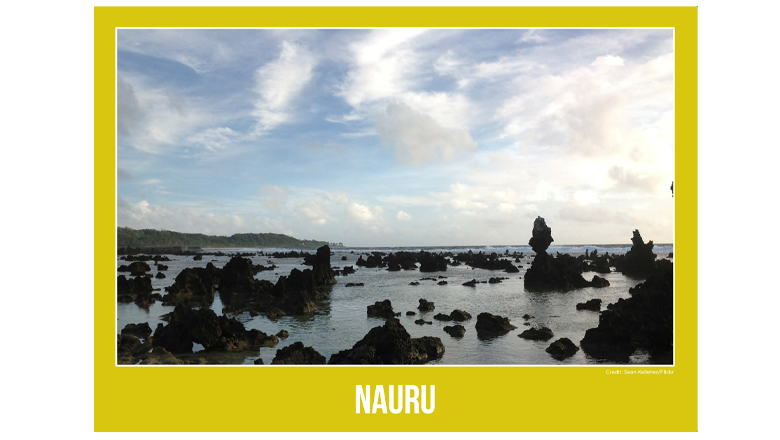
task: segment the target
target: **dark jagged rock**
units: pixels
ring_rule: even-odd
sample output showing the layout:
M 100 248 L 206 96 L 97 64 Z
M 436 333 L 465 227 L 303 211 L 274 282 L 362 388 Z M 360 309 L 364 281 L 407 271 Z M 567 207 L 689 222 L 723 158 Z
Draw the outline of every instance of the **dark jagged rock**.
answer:
M 345 266 L 341 271 L 342 274 L 345 275 L 354 274 L 356 271 L 353 266 Z
M 419 303 L 418 310 L 426 312 L 429 311 L 433 311 L 435 308 L 434 302 L 425 300 L 426 299 L 419 299 Z
M 589 355 L 600 358 L 626 361 L 636 348 L 646 349 L 653 355 L 666 355 L 672 352 L 673 344 L 673 264 L 668 260 L 660 260 L 646 281 L 628 290 L 632 298 L 620 299 L 615 303 L 611 304 L 600 314 L 598 327 L 586 330 L 585 337 L 580 341 L 581 348 Z
M 158 272 L 155 277 L 155 278 L 159 279 L 163 279 L 166 278 L 165 274 L 161 273 L 163 272 Z
M 410 282 L 409 285 L 413 286 L 417 286 L 421 284 L 420 283 L 416 281 L 412 281 L 414 282 Z
M 440 281 L 436 284 L 441 285 L 446 285 L 449 283 L 446 281 Z
M 142 365 L 177 365 L 184 364 L 185 362 L 177 358 L 167 350 L 161 347 L 154 347 L 150 353 L 144 356 L 140 363 Z
M 362 283 L 349 283 L 345 284 L 345 287 L 355 287 L 364 286 L 364 283 L 360 282 Z
M 592 299 L 583 303 L 579 303 L 575 306 L 577 310 L 583 310 L 600 311 L 602 300 L 600 299 Z
M 500 283 L 502 282 L 502 278 L 494 277 L 490 277 L 488 281 L 489 284 L 495 284 Z
M 327 359 L 311 347 L 305 347 L 302 342 L 296 342 L 288 346 L 278 350 L 276 355 L 270 364 L 304 365 L 310 365 L 325 364 Z
M 554 336 L 552 331 L 546 327 L 542 327 L 538 329 L 534 328 L 527 329 L 518 336 L 525 339 L 536 340 L 549 340 Z
M 143 339 L 147 338 L 151 335 L 152 331 L 148 323 L 132 324 L 132 323 L 127 325 L 121 330 L 121 334 L 126 334 L 134 336 Z
M 426 252 L 421 254 L 419 258 L 420 266 L 420 272 L 429 272 L 446 271 L 448 263 L 447 258 L 442 255 L 429 253 Z
M 525 314 L 521 317 L 525 320 L 528 320 L 533 318 L 535 317 L 529 314 Z
M 420 325 L 424 325 L 429 324 L 427 325 L 432 325 L 432 321 L 426 321 L 422 319 L 417 319 L 416 321 L 415 319 L 415 324 Z
M 463 326 L 458 324 L 459 325 L 449 326 L 445 326 L 443 329 L 444 331 L 453 337 L 463 337 L 465 334 L 466 330 Z
M 128 266 L 122 265 L 118 268 L 118 272 L 129 272 L 133 276 L 143 276 L 146 272 L 151 271 L 150 266 L 146 263 L 142 261 L 135 261 Z
M 610 286 L 610 285 L 609 281 L 595 274 L 590 284 L 591 287 L 600 288 L 606 287 Z
M 335 274 L 331 267 L 330 260 L 331 252 L 329 246 L 327 245 L 318 248 L 314 257 L 313 266 L 312 270 L 316 285 L 320 286 L 325 285 L 334 284 L 336 283 Z
M 471 281 L 466 282 L 462 284 L 463 286 L 472 287 L 476 287 L 477 282 L 478 283 L 476 279 L 472 279 Z
M 329 364 L 421 364 L 440 358 L 444 353 L 444 346 L 440 338 L 433 337 L 411 338 L 398 319 L 392 317 L 387 319 L 383 326 L 371 329 L 365 337 L 350 349 L 341 351 L 330 357 Z
M 632 247 L 622 258 L 615 259 L 615 264 L 617 271 L 621 272 L 625 275 L 633 277 L 646 278 L 654 271 L 656 256 L 653 252 L 653 241 L 651 240 L 645 244 L 638 230 L 633 230 Z
M 488 338 L 502 335 L 507 333 L 512 330 L 516 329 L 517 327 L 511 324 L 508 318 L 497 315 L 493 315 L 484 311 L 478 315 L 475 327 L 479 338 Z
M 542 253 L 546 253 L 546 251 L 549 246 L 554 240 L 551 234 L 551 229 L 546 224 L 545 219 L 539 216 L 534 222 L 532 233 L 532 238 L 528 241 L 531 247 L 537 254 Z
M 141 294 L 151 294 L 152 290 L 151 278 L 143 277 L 127 278 L 123 275 L 119 275 L 117 278 L 117 291 L 118 295 L 128 295 L 132 297 Z
M 288 336 L 289 338 L 289 332 L 285 330 L 280 330 L 276 335 L 277 337 L 281 339 L 286 339 Z
M 452 312 L 451 311 L 450 317 L 452 320 L 460 322 L 468 320 L 472 318 L 472 316 L 468 313 L 464 311 L 457 309 Z
M 198 261 L 202 260 L 203 254 L 196 254 L 193 258 L 194 261 Z
M 530 267 L 526 272 L 524 283 L 526 289 L 532 291 L 565 291 L 587 287 L 591 286 L 591 283 L 584 279 L 581 274 L 581 269 L 576 259 L 566 254 L 559 255 L 555 257 L 551 256 L 546 253 L 538 253 L 535 257 Z
M 346 261 L 347 259 L 347 257 L 346 256 L 342 256 L 341 259 L 341 261 Z
M 255 366 L 256 365 L 264 365 L 264 362 L 262 358 L 258 358 L 253 362 Z
M 162 347 L 174 353 L 187 353 L 192 352 L 193 343 L 201 344 L 206 351 L 238 351 L 251 348 L 266 347 L 274 347 L 278 342 L 278 337 L 268 335 L 255 329 L 246 330 L 243 324 L 236 320 L 225 316 L 217 316 L 212 310 L 205 308 L 195 310 L 189 307 L 178 305 L 170 317 L 170 323 L 166 326 L 159 324 L 152 338 L 153 345 Z
M 416 312 L 412 311 L 407 311 L 406 314 L 406 316 L 415 316 L 416 314 Z
M 163 305 L 169 305 L 185 304 L 190 305 L 210 305 L 213 301 L 217 282 L 210 272 L 204 268 L 185 268 L 177 276 L 173 285 L 165 288 L 167 294 L 163 296 Z
M 380 302 L 380 301 L 375 302 L 375 304 L 367 306 L 367 315 L 370 316 L 385 318 L 391 318 L 395 316 L 399 316 L 401 312 L 395 313 L 392 307 L 390 300 L 386 299 L 386 300 Z
M 451 321 L 452 319 L 449 315 L 441 314 L 443 313 L 439 313 L 434 316 L 435 321 L 436 320 L 443 321 Z
M 570 339 L 566 338 L 562 338 L 553 342 L 545 351 L 551 355 L 555 359 L 560 361 L 574 355 L 579 349 Z
M 157 264 L 157 270 L 160 271 L 164 271 L 168 270 L 168 266 L 166 265 L 161 264 Z
M 473 268 L 478 268 L 488 270 L 502 270 L 508 273 L 516 273 L 520 270 L 515 266 L 509 260 L 503 259 L 496 253 L 486 254 L 482 252 L 477 253 L 469 252 L 459 254 L 454 257 L 455 261 L 461 262 Z
M 128 334 L 121 334 L 117 336 L 117 363 L 124 365 L 132 365 L 138 363 L 141 357 L 152 348 L 148 339 L 142 343 L 138 337 Z

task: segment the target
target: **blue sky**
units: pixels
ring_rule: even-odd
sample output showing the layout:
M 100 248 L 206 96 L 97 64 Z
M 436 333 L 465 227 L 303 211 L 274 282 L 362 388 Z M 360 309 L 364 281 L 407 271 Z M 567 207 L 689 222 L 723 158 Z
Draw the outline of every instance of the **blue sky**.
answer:
M 638 228 L 646 239 L 671 243 L 673 235 L 673 201 L 669 189 L 674 171 L 673 31 L 669 30 L 465 30 L 385 29 L 363 30 L 118 30 L 117 128 L 118 132 L 118 225 L 224 235 L 240 232 L 274 232 L 359 246 L 526 244 L 536 215 L 545 217 L 557 244 L 629 243 L 632 230 Z

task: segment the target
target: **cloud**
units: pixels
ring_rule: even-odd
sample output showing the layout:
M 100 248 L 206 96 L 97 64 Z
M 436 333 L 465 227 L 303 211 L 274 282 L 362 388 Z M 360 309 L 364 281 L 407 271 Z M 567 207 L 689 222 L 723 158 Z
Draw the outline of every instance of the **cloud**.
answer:
M 520 43 L 530 42 L 537 43 L 542 43 L 548 40 L 541 34 L 544 32 L 537 29 L 530 29 L 523 33 L 521 38 L 516 41 Z
M 407 221 L 411 219 L 411 216 L 407 213 L 403 211 L 398 211 L 397 215 L 396 216 L 397 219 L 403 221 Z
M 599 222 L 604 223 L 612 219 L 612 214 L 610 210 L 604 206 L 593 204 L 582 204 L 575 202 L 570 202 L 563 204 L 558 215 L 560 219 L 577 222 Z
M 619 56 L 611 55 L 603 55 L 605 56 L 600 56 L 595 59 L 591 64 L 591 66 L 622 66 L 625 64 L 625 60 Z
M 265 207 L 273 211 L 281 211 L 285 209 L 289 192 L 288 188 L 272 185 L 267 185 L 260 188 L 257 193 Z
M 665 183 L 661 185 L 661 176 L 651 173 L 639 173 L 620 166 L 614 166 L 609 169 L 609 177 L 614 180 L 616 184 L 616 188 L 623 190 L 634 189 L 650 193 L 655 192 L 664 187 Z
M 396 158 L 401 162 L 417 165 L 441 160 L 450 161 L 460 156 L 465 152 L 476 148 L 477 144 L 468 132 L 464 130 L 443 127 L 430 116 L 416 112 L 407 105 L 400 103 L 392 103 L 377 115 L 376 129 L 385 144 L 393 148 Z
M 329 215 L 325 206 L 323 203 L 317 200 L 310 199 L 299 205 L 296 208 L 299 214 L 303 215 L 312 225 L 324 225 L 333 220 L 331 216 Z
M 153 185 L 160 184 L 161 182 L 161 180 L 157 179 L 148 179 L 141 182 L 145 185 Z
M 365 205 L 360 204 L 355 202 L 351 202 L 347 207 L 348 212 L 356 219 L 364 222 L 368 222 L 378 219 L 376 218 L 382 214 L 382 208 L 378 207 L 373 209 Z
M 212 152 L 224 149 L 238 138 L 239 134 L 227 127 L 219 127 L 217 128 L 210 128 L 192 135 L 187 138 L 187 143 L 198 146 Z
M 149 228 L 154 229 L 162 229 L 190 233 L 229 235 L 244 228 L 247 224 L 245 219 L 241 216 L 228 214 L 222 215 L 190 207 L 153 205 L 144 199 L 132 205 L 119 196 L 118 201 L 118 224 L 137 229 Z
M 128 136 L 136 132 L 143 125 L 144 119 L 144 115 L 141 109 L 139 100 L 136 96 L 133 86 L 129 83 L 119 74 L 117 77 L 117 131 L 119 136 Z
M 312 78 L 312 73 L 316 60 L 306 47 L 284 40 L 281 44 L 281 52 L 278 59 L 270 62 L 257 69 L 255 76 L 258 97 L 253 114 L 257 119 L 257 132 L 263 132 L 268 131 L 292 119 L 292 104 Z

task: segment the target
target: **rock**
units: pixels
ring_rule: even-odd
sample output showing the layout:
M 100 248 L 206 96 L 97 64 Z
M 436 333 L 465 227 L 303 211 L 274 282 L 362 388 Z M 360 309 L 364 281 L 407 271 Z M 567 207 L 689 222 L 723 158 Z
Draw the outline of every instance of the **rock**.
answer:
M 436 284 L 441 285 L 446 285 L 449 283 L 446 281 L 440 281 Z
M 202 260 L 203 255 L 201 254 L 196 254 L 193 258 L 194 261 L 198 261 Z
M 147 277 L 137 277 L 128 279 L 123 275 L 117 276 L 117 292 L 119 296 L 124 295 L 129 295 L 133 297 L 140 294 L 146 294 L 150 295 L 152 291 L 152 286 L 151 279 Z
M 600 311 L 602 300 L 600 299 L 592 299 L 583 303 L 579 303 L 575 306 L 577 310 L 583 310 Z
M 522 317 L 523 319 L 528 320 L 534 318 L 534 316 L 528 314 L 524 314 Z
M 421 284 L 420 283 L 416 281 L 412 281 L 414 282 L 410 282 L 409 285 L 413 286 L 417 286 Z
M 269 336 L 264 333 L 254 329 L 248 330 L 237 320 L 223 316 L 217 316 L 213 310 L 205 308 L 195 310 L 189 307 L 178 305 L 170 317 L 170 323 L 166 326 L 159 324 L 152 338 L 152 342 L 154 346 L 162 347 L 174 353 L 188 353 L 192 352 L 193 343 L 201 344 L 206 351 L 238 351 L 251 348 L 272 347 L 278 343 L 278 338 L 274 335 Z
M 595 274 L 590 284 L 592 287 L 601 288 L 610 286 L 610 285 L 609 281 Z
M 489 284 L 493 284 L 500 283 L 503 281 L 499 278 L 491 277 L 488 281 Z
M 426 321 L 422 319 L 417 319 L 416 321 L 415 319 L 415 324 L 420 325 L 426 325 L 424 324 L 432 325 L 432 321 Z
M 121 334 L 125 335 L 126 334 L 134 336 L 138 338 L 145 339 L 149 337 L 152 333 L 152 329 L 150 327 L 148 323 L 143 323 L 139 324 L 128 324 L 121 330 Z
M 529 241 L 529 244 L 536 253 L 545 253 L 550 244 L 554 241 L 551 233 L 551 229 L 546 224 L 545 219 L 539 216 L 534 222 L 532 233 L 532 237 Z
M 644 282 L 628 290 L 632 298 L 620 299 L 615 303 L 611 304 L 600 314 L 598 327 L 587 330 L 584 337 L 580 342 L 580 346 L 588 355 L 599 358 L 622 361 L 627 361 L 630 355 L 638 348 L 646 350 L 653 356 L 668 356 L 668 363 L 672 363 L 671 356 L 673 345 L 673 263 L 664 259 L 657 262 L 654 270 Z
M 160 271 L 167 271 L 169 266 L 161 264 L 157 264 L 157 270 Z
M 289 338 L 289 332 L 285 330 L 280 330 L 276 335 L 277 337 L 281 339 L 286 339 L 288 336 Z
M 207 269 L 203 268 L 185 268 L 177 276 L 173 285 L 165 288 L 167 293 L 163 298 L 163 305 L 175 305 L 182 304 L 196 306 L 210 305 L 213 301 L 217 281 Z
M 305 365 L 312 365 L 325 364 L 327 359 L 311 347 L 305 347 L 302 342 L 296 342 L 288 346 L 278 350 L 276 355 L 270 364 Z
M 284 316 L 286 316 L 286 313 L 282 310 L 278 308 L 272 308 L 266 312 L 266 315 L 269 319 L 276 320 Z
M 166 278 L 165 274 L 161 273 L 163 272 L 158 272 L 155 277 L 155 278 L 159 279 L 163 279 Z
M 633 230 L 632 247 L 622 258 L 616 258 L 615 263 L 617 271 L 621 272 L 625 275 L 633 277 L 646 278 L 654 271 L 656 256 L 653 252 L 653 244 L 652 239 L 645 244 L 638 230 Z
M 424 252 L 419 256 L 418 260 L 420 263 L 420 272 L 427 272 L 446 271 L 448 263 L 448 261 L 443 255 Z
M 331 267 L 330 260 L 331 252 L 328 244 L 318 248 L 314 259 L 312 271 L 317 286 L 333 284 L 336 284 L 335 273 Z
M 673 257 L 673 253 L 670 252 L 667 257 L 668 259 L 672 259 Z
M 428 311 L 432 311 L 435 309 L 434 302 L 430 302 L 424 299 L 419 299 L 419 303 L 418 310 L 426 312 Z
M 150 353 L 143 357 L 143 360 L 139 363 L 142 365 L 179 365 L 184 363 L 182 360 L 178 359 L 166 349 L 161 347 L 154 347 Z
M 561 338 L 552 343 L 545 351 L 557 360 L 562 360 L 569 357 L 574 355 L 579 349 L 570 339 L 566 338 Z
M 549 340 L 554 336 L 552 331 L 546 327 L 542 327 L 538 329 L 534 328 L 527 329 L 518 336 L 525 339 L 536 340 Z
M 508 318 L 497 315 L 493 315 L 489 313 L 483 312 L 478 315 L 475 327 L 479 338 L 489 338 L 505 334 L 512 330 L 516 329 L 517 327 L 511 324 Z
M 435 321 L 436 320 L 445 321 L 451 321 L 452 319 L 449 315 L 441 314 L 443 313 L 439 313 L 434 316 Z
M 259 358 L 254 361 L 254 365 L 264 365 L 264 362 L 262 358 Z
M 416 364 L 425 363 L 440 358 L 444 353 L 444 346 L 440 338 L 433 337 L 411 338 L 398 319 L 392 317 L 387 319 L 383 326 L 371 329 L 365 337 L 350 349 L 341 351 L 330 357 L 329 364 Z
M 117 336 L 117 363 L 120 364 L 128 365 L 136 364 L 141 357 L 152 348 L 148 340 L 142 343 L 138 337 L 128 334 L 122 334 Z
M 416 314 L 416 312 L 412 311 L 407 311 L 406 314 L 406 316 L 415 316 Z
M 347 257 L 346 256 L 342 256 L 341 259 L 341 261 L 346 261 L 347 259 Z
M 463 286 L 472 287 L 476 287 L 477 282 L 478 284 L 477 280 L 473 279 L 470 281 L 466 282 L 462 284 Z
M 345 284 L 345 287 L 353 287 L 364 286 L 364 283 L 360 282 L 362 283 L 349 283 Z
M 452 320 L 460 322 L 468 320 L 472 318 L 472 316 L 468 313 L 464 311 L 457 309 L 450 313 L 450 317 Z
M 482 252 L 476 253 L 476 254 L 471 251 L 465 253 L 461 253 L 454 257 L 455 261 L 461 262 L 473 268 L 478 268 L 488 270 L 502 270 L 509 273 L 514 273 L 519 272 L 519 269 L 512 264 L 510 260 L 503 259 L 496 253 L 486 254 Z
M 463 337 L 465 333 L 465 328 L 461 325 L 457 324 L 459 325 L 449 326 L 445 326 L 443 329 L 444 331 L 453 337 Z
M 367 315 L 370 316 L 385 318 L 391 318 L 395 316 L 400 315 L 400 313 L 395 313 L 392 307 L 390 300 L 387 299 L 381 302 L 377 301 L 374 305 L 367 306 Z

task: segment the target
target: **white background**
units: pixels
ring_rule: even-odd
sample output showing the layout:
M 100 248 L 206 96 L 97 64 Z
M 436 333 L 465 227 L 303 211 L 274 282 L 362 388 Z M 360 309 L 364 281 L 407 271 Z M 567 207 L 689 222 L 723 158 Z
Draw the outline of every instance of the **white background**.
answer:
M 2 437 L 84 437 L 93 429 L 93 5 L 79 2 L 4 3 L 0 60 L 1 158 L 3 236 L 1 257 L 3 273 L 2 336 Z M 777 15 L 771 2 L 704 2 L 699 9 L 699 428 L 704 437 L 727 436 L 766 437 L 777 434 L 777 333 L 773 325 L 778 313 L 777 256 L 777 180 L 778 116 Z M 139 420 L 156 416 L 153 409 L 116 408 L 117 417 Z M 687 5 L 679 2 L 602 2 L 598 5 Z M 565 434 L 528 434 L 488 435 L 492 436 L 559 438 Z M 482 2 L 477 5 L 534 5 L 542 2 Z M 625 438 L 625 434 L 586 434 L 585 438 Z M 176 404 L 160 395 L 149 404 Z M 370 435 L 374 438 L 398 438 L 398 434 Z M 635 434 L 630 437 L 657 438 L 658 434 Z M 470 5 L 466 1 L 429 4 Z M 566 2 L 558 5 L 590 5 L 586 2 Z M 180 5 L 209 5 L 204 2 L 191 1 Z M 339 2 L 343 5 L 361 5 L 367 2 Z M 476 438 L 476 434 L 461 434 L 453 437 Z M 518 408 L 518 426 L 522 426 L 522 411 Z M 604 421 L 609 423 L 609 410 L 605 408 Z M 140 6 L 149 2 L 123 2 Z M 44 258 L 54 252 L 57 260 Z M 142 434 L 145 438 L 163 435 Z

